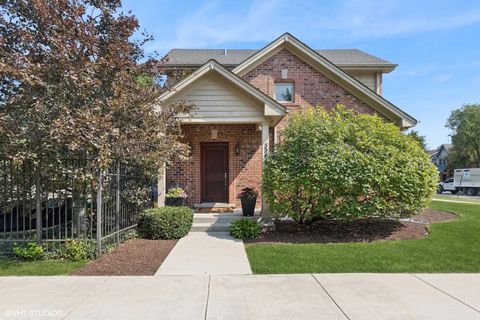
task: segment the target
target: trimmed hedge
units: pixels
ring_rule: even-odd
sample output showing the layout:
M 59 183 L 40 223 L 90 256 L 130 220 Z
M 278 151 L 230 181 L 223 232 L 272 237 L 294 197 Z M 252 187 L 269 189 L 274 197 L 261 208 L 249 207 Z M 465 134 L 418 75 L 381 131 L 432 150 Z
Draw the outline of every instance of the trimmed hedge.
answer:
M 148 239 L 177 239 L 181 238 L 187 234 L 192 226 L 193 218 L 192 210 L 187 207 L 170 207 L 166 207 L 149 209 L 144 211 L 139 217 L 138 230 L 140 237 Z

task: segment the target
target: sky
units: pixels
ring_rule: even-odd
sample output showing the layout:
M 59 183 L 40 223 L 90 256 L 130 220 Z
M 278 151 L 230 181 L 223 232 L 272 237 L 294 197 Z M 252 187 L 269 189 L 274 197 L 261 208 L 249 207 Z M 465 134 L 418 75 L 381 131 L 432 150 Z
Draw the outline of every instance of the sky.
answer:
M 188 1 L 176 0 L 123 0 L 123 10 L 130 10 L 139 20 L 141 28 L 154 36 L 154 40 L 145 46 L 147 53 L 158 52 L 161 56 L 173 48 L 197 48 L 260 49 L 285 32 L 289 32 L 314 49 L 359 49 L 399 65 L 396 69 L 383 77 L 383 96 L 419 121 L 414 129 L 426 137 L 428 147 L 432 149 L 450 141 L 450 132 L 444 125 L 452 110 L 459 108 L 466 103 L 480 103 L 480 0 L 469 1 L 385 0 L 381 1 L 359 0 L 334 1 L 318 0 L 305 1 L 299 0 L 210 0 L 206 1 L 194 0 Z

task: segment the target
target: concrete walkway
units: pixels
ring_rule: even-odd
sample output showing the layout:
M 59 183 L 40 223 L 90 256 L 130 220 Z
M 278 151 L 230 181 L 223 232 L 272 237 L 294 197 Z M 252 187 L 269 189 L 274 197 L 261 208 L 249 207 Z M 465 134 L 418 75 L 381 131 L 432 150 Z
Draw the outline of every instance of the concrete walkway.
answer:
M 185 237 L 180 239 L 158 270 L 155 275 L 195 275 L 206 274 L 210 275 L 217 274 L 252 274 L 252 273 L 242 240 L 235 239 L 226 232 L 191 232 Z
M 348 319 L 352 320 L 377 319 L 480 319 L 480 274 L 305 274 L 300 275 L 219 275 L 131 277 L 22 277 L 0 278 L 0 319 L 83 319 L 87 320 L 104 319 L 274 319 Z

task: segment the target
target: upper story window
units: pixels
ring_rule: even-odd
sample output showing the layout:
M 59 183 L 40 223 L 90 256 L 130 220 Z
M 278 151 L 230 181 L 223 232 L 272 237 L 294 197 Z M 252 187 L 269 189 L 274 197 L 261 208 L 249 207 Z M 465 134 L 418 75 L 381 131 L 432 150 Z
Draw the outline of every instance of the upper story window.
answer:
M 293 102 L 293 98 L 294 92 L 293 93 L 294 86 L 293 88 L 293 83 L 287 83 L 284 82 L 280 83 L 275 83 L 275 100 L 281 102 Z

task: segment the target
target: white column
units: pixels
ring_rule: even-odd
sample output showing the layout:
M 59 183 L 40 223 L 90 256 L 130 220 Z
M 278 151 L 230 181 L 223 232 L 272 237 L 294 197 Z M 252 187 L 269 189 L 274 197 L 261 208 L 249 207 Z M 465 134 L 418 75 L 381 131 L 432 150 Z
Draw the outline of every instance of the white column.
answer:
M 166 184 L 166 171 L 165 164 L 163 164 L 163 166 L 160 170 L 158 178 L 157 195 L 158 200 L 157 205 L 159 207 L 164 207 L 165 205 Z
M 264 121 L 263 121 L 261 126 L 262 134 L 262 156 L 264 161 L 266 157 L 268 155 L 269 149 L 269 127 L 268 122 Z
M 262 171 L 263 174 L 263 164 L 267 155 L 268 155 L 269 151 L 269 126 L 267 121 L 263 121 L 261 129 L 262 129 Z M 262 196 L 262 206 L 261 213 L 262 217 L 261 219 L 265 226 L 267 226 L 267 227 L 272 224 L 272 215 L 265 197 Z

